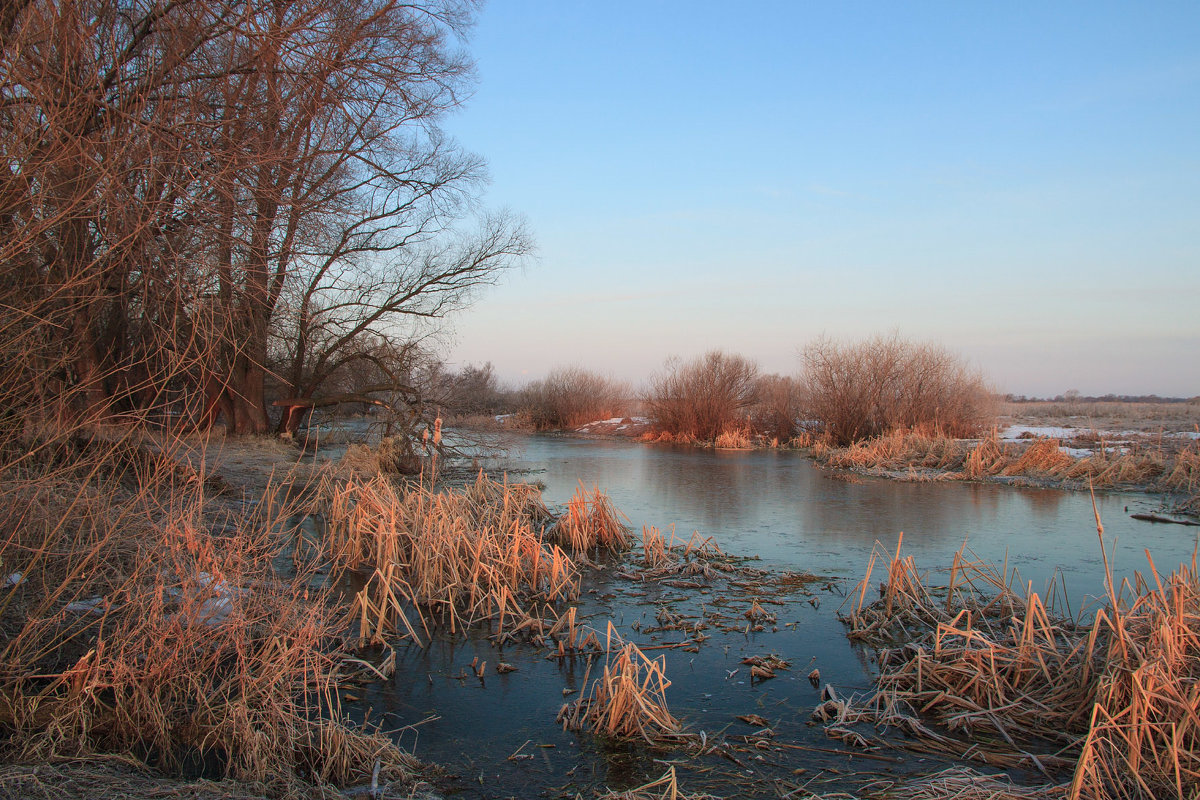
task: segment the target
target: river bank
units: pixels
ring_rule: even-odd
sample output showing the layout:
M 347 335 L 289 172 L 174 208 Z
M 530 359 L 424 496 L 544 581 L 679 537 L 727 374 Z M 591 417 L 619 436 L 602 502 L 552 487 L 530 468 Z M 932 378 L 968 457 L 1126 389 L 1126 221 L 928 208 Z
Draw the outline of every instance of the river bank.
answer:
M 1154 514 L 1164 521 L 1200 519 L 1200 403 L 1051 403 L 1006 403 L 994 426 L 985 436 L 967 440 L 900 430 L 845 447 L 832 447 L 809 435 L 786 442 L 747 435 L 706 443 L 657 434 L 648 417 L 620 417 L 592 422 L 554 434 L 585 439 L 611 439 L 733 449 L 794 449 L 805 453 L 822 466 L 841 471 L 851 479 L 856 475 L 904 481 L 968 481 L 1031 488 L 1139 492 L 1158 495 L 1163 499 Z

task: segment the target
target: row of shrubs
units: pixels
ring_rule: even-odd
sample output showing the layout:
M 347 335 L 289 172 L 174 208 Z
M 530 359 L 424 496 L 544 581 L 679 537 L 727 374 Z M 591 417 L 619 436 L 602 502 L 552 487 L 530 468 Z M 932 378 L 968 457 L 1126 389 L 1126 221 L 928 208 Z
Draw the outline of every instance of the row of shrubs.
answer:
M 820 436 L 830 444 L 844 445 L 894 430 L 921 430 L 959 437 L 973 435 L 993 423 L 996 409 L 995 395 L 981 374 L 951 352 L 936 345 L 910 342 L 891 334 L 848 344 L 821 337 L 802 350 L 803 369 L 797 377 L 763 373 L 752 359 L 715 350 L 691 360 L 670 359 L 640 395 L 628 384 L 579 367 L 560 368 L 505 398 L 507 402 L 496 405 L 536 430 L 573 428 L 596 420 L 645 415 L 656 436 L 678 440 L 748 442 L 754 438 L 781 442 Z

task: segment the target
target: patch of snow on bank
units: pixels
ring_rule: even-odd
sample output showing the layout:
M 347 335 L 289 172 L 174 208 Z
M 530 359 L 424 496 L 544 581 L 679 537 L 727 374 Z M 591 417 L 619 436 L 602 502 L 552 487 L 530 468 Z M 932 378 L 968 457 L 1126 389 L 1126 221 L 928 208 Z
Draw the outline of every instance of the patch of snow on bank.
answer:
M 1001 431 L 998 437 L 1002 440 L 1022 440 L 1024 433 L 1036 437 L 1063 439 L 1072 439 L 1079 436 L 1090 434 L 1106 438 L 1119 437 L 1135 437 L 1139 435 L 1137 431 L 1121 431 L 1051 426 L 1011 425 Z

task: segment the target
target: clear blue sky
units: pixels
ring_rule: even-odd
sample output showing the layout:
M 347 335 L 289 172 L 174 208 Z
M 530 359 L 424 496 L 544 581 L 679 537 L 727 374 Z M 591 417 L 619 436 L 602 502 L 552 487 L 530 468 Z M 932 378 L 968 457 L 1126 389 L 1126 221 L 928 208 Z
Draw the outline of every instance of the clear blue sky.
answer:
M 479 67 L 474 94 L 444 125 L 448 133 L 489 162 L 492 181 L 482 202 L 524 214 L 539 246 L 537 256 L 454 320 L 450 356 L 456 363 L 491 361 L 508 381 L 540 377 L 556 365 L 578 364 L 639 382 L 674 354 L 686 358 L 716 347 L 754 357 L 767 372 L 795 373 L 801 346 L 822 333 L 847 339 L 896 330 L 904 337 L 941 343 L 981 367 L 1002 390 L 1042 396 L 1066 391 L 1200 395 L 1200 3 L 867 3 L 491 0 L 467 43 Z

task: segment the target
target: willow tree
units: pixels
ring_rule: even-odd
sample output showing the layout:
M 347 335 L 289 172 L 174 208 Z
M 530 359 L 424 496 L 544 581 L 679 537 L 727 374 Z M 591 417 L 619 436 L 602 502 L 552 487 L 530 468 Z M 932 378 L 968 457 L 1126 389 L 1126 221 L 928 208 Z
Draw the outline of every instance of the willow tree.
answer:
M 27 372 L 41 379 L 41 395 L 66 394 L 97 417 L 178 397 L 206 423 L 223 413 L 236 433 L 268 430 L 267 378 L 275 355 L 279 386 L 293 408 L 329 401 L 322 389 L 347 363 L 367 358 L 379 339 L 413 334 L 396 320 L 437 317 L 462 304 L 473 286 L 489 281 L 529 246 L 519 227 L 503 217 L 473 222 L 468 213 L 481 182 L 482 164 L 442 137 L 437 124 L 461 99 L 472 67 L 458 47 L 474 6 L 447 0 L 412 3 L 381 0 L 81 0 L 71 3 L 31 0 L 5 6 L 0 121 L 5 169 L 0 176 L 0 325 L 6 351 L 21 355 Z
M 231 322 L 220 381 L 208 380 L 210 409 L 223 408 L 236 432 L 261 432 L 267 428 L 265 381 L 274 351 L 285 413 L 282 425 L 293 428 L 303 409 L 402 386 L 379 355 L 378 342 L 414 334 L 407 320 L 437 318 L 464 303 L 473 287 L 490 281 L 529 248 L 521 227 L 502 215 L 463 223 L 482 179 L 482 163 L 445 139 L 437 124 L 459 102 L 471 65 L 452 44 L 468 22 L 467 8 L 447 3 L 413 4 L 357 0 L 335 3 L 320 1 L 271 4 L 248 8 L 229 45 L 219 115 L 224 162 L 238 167 L 221 173 L 213 184 L 220 214 L 215 254 L 222 316 Z M 353 392 L 329 391 L 331 379 L 354 363 L 376 366 L 374 380 Z

